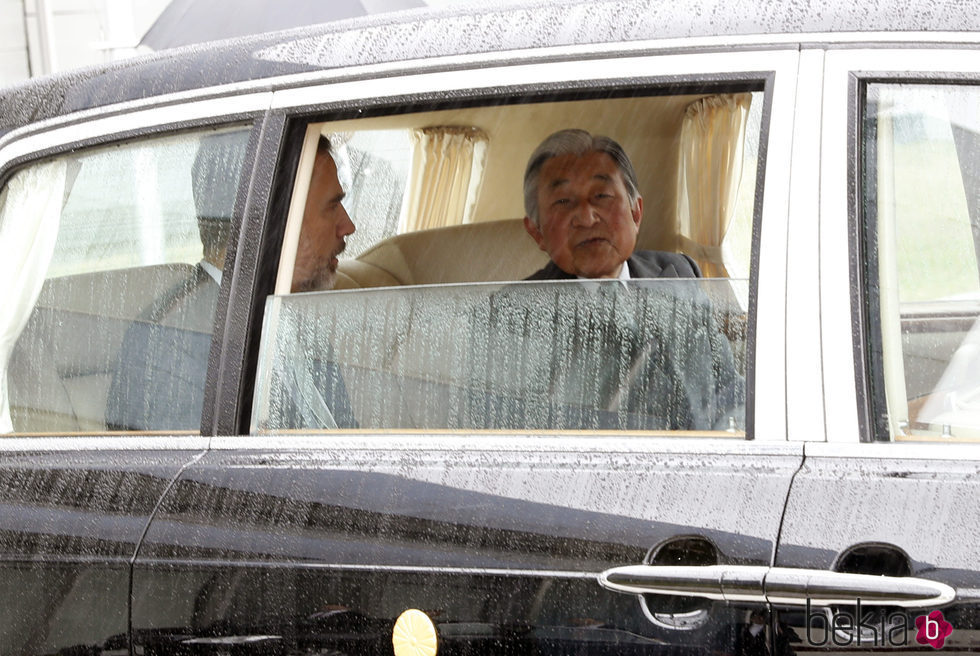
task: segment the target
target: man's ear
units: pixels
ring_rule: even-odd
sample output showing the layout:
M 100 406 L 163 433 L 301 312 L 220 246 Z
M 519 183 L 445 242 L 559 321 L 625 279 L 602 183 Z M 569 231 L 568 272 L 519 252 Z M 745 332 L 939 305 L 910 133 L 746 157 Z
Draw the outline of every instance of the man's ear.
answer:
M 547 251 L 543 242 L 544 240 L 543 236 L 537 226 L 532 222 L 530 218 L 526 216 L 524 219 L 524 226 L 529 235 L 532 237 L 542 251 L 548 252 Z
M 641 196 L 638 196 L 631 211 L 633 220 L 636 227 L 639 228 L 640 224 L 642 220 L 642 214 L 643 200 Z

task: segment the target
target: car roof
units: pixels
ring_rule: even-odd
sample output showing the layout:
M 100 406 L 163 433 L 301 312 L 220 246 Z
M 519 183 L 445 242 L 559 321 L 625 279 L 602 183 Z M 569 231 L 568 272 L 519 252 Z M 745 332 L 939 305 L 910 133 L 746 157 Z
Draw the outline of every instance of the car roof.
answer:
M 162 51 L 122 61 L 34 79 L 0 91 L 0 134 L 30 123 L 96 107 L 224 85 L 265 80 L 296 74 L 374 64 L 458 55 L 516 51 L 538 48 L 690 38 L 761 35 L 825 35 L 835 33 L 980 32 L 980 15 L 972 0 L 877 0 L 867 3 L 850 0 L 772 0 L 764 3 L 757 0 L 604 0 L 576 3 L 542 0 L 436 9 L 424 8 L 364 17 Z

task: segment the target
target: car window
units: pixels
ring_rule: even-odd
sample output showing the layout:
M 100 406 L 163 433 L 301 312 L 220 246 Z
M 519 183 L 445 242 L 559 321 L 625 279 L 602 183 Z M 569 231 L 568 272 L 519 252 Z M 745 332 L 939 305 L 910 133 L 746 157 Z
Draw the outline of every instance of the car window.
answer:
M 204 382 L 217 295 L 249 130 L 238 129 L 198 132 L 76 151 L 24 167 L 11 176 L 0 196 L 0 246 L 13 260 L 7 281 L 13 312 L 5 315 L 0 344 L 0 432 L 198 431 L 200 426 Z
M 252 417 L 252 432 L 341 428 L 385 429 L 596 430 L 694 431 L 743 437 L 751 239 L 762 128 L 762 92 L 684 88 L 683 92 L 464 107 L 309 124 L 289 217 L 276 296 L 268 301 Z M 658 274 L 640 272 L 624 283 L 522 282 L 550 261 L 525 226 L 523 175 L 529 156 L 546 136 L 564 128 L 578 128 L 619 141 L 632 161 L 644 207 L 636 248 L 678 254 L 701 270 L 704 279 L 648 280 Z M 323 238 L 323 250 L 337 255 L 336 275 L 318 287 L 296 287 L 296 275 L 309 253 L 303 219 L 316 193 L 316 149 L 328 140 L 349 221 L 336 219 L 339 231 Z M 340 255 L 335 241 L 347 244 Z
M 980 184 L 980 91 L 972 84 L 868 84 L 864 121 L 864 206 L 869 242 L 869 285 L 872 310 L 880 319 L 880 346 L 871 348 L 882 374 L 876 393 L 883 420 L 878 433 L 894 439 L 977 440 L 980 436 L 980 267 L 980 219 L 976 190 Z
M 727 280 L 639 280 L 628 283 L 563 281 L 386 288 L 355 293 L 307 294 L 270 299 L 268 326 L 278 339 L 260 377 L 258 431 L 275 431 L 294 428 L 623 430 L 734 431 L 741 429 L 744 415 L 744 333 L 728 337 L 722 330 L 740 311 Z

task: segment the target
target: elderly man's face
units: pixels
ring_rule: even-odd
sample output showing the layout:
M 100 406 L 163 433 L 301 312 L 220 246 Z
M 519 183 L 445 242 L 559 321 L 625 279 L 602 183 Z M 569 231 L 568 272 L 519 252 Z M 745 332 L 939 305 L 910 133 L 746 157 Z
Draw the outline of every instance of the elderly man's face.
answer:
M 346 247 L 345 237 L 353 233 L 355 227 L 341 202 L 345 194 L 339 182 L 335 162 L 331 156 L 318 154 L 316 158 L 306 203 L 292 279 L 292 292 L 328 289 L 333 286 L 338 265 L 338 257 Z
M 618 276 L 622 265 L 634 250 L 642 214 L 642 197 L 631 208 L 624 180 L 613 159 L 604 152 L 591 152 L 583 156 L 567 155 L 553 158 L 545 162 L 540 171 L 537 196 L 539 209 L 540 226 L 536 227 L 525 217 L 525 227 L 543 251 L 547 252 L 555 264 L 567 273 L 590 278 L 614 278 Z

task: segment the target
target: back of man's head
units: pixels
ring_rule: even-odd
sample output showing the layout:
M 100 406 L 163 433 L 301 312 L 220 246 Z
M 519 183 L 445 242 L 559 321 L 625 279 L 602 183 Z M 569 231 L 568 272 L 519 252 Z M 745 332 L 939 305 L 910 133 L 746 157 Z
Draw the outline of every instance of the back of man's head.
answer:
M 583 156 L 591 152 L 604 152 L 612 158 L 621 174 L 632 206 L 639 196 L 637 179 L 632 163 L 619 143 L 606 136 L 594 135 L 583 129 L 566 129 L 551 134 L 536 148 L 529 158 L 525 172 L 523 185 L 525 212 L 535 226 L 540 227 L 539 211 L 537 198 L 539 174 L 544 164 L 550 159 L 566 155 Z
M 227 243 L 247 145 L 248 130 L 212 134 L 202 137 L 191 171 L 192 189 L 200 234 L 206 260 L 211 255 L 223 251 Z

